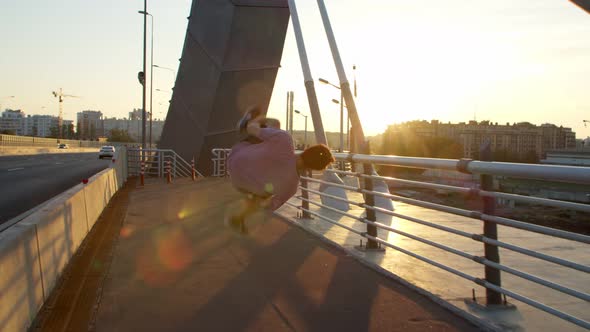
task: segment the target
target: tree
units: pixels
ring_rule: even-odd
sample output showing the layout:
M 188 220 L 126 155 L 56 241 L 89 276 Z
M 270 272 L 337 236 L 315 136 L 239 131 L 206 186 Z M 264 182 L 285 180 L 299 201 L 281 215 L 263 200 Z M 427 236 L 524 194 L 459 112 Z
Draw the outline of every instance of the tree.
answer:
M 10 129 L 7 129 L 0 131 L 0 134 L 11 135 L 16 135 L 16 134 L 15 130 Z
M 127 130 L 119 129 L 114 128 L 116 129 L 111 129 L 110 134 L 110 136 L 108 140 L 110 142 L 135 142 L 135 140 L 129 136 L 129 134 Z

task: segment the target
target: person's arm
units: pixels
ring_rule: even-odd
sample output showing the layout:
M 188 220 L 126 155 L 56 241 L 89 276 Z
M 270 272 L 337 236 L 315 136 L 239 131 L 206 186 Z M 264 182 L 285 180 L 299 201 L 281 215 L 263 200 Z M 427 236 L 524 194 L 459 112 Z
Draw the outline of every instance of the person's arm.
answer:
M 259 116 L 253 119 L 248 121 L 247 128 L 247 133 L 252 136 L 259 137 L 261 129 L 261 126 L 260 121 L 265 118 L 264 117 L 263 115 L 259 115 Z

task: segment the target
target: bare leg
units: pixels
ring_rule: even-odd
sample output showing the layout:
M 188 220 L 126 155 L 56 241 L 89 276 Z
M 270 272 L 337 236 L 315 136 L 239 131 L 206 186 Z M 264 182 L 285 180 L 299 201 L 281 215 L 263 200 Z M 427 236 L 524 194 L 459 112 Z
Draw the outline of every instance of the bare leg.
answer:
M 267 198 L 263 198 L 250 194 L 246 194 L 244 198 L 241 200 L 240 205 L 236 213 L 231 216 L 228 221 L 230 227 L 231 227 L 243 234 L 247 234 L 248 230 L 245 224 L 246 218 L 267 205 L 268 205 L 269 199 Z

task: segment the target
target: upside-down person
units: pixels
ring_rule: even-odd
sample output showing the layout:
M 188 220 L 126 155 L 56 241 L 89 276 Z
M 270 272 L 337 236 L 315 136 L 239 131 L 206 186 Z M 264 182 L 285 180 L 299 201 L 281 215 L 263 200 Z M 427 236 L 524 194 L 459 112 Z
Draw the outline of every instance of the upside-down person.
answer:
M 270 211 L 276 210 L 297 192 L 299 181 L 299 176 L 309 169 L 314 170 L 323 170 L 335 160 L 328 147 L 322 144 L 311 146 L 298 155 L 294 153 L 293 141 L 288 132 L 281 130 L 279 120 L 264 117 L 260 107 L 252 107 L 244 116 L 238 125 L 240 132 L 245 138 L 233 147 L 228 158 L 228 169 L 233 186 L 245 196 L 239 209 L 228 216 L 225 221 L 231 228 L 245 235 L 248 231 L 244 220 L 259 209 Z

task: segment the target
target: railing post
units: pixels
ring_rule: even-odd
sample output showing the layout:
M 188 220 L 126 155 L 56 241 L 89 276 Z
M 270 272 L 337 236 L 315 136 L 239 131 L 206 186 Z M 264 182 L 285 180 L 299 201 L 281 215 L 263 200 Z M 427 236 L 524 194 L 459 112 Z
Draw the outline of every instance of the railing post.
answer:
M 306 200 L 302 200 L 302 206 L 301 204 L 302 212 L 302 218 L 311 219 L 311 214 L 308 212 L 310 208 L 309 203 L 307 200 L 309 199 L 309 195 L 308 191 L 304 190 L 302 190 L 302 197 Z M 301 178 L 301 184 L 302 188 L 308 189 L 308 181 L 305 179 Z M 307 170 L 303 173 L 305 177 L 310 177 L 313 175 L 312 174 L 311 170 Z
M 171 182 L 171 164 L 170 160 L 167 160 L 166 163 L 166 169 L 167 179 L 167 183 L 170 184 Z
M 367 193 L 364 195 L 365 199 L 365 204 L 368 206 L 375 207 L 375 196 L 371 193 Z M 366 218 L 368 221 L 375 222 L 376 220 L 376 214 L 375 210 L 366 207 Z M 371 239 L 367 239 L 366 248 L 364 248 L 368 250 L 375 249 L 380 249 L 379 245 L 376 241 Z M 364 186 L 367 191 L 373 191 L 373 179 L 369 177 L 365 177 L 364 182 Z M 367 224 L 367 235 L 374 237 L 377 237 L 377 227 L 373 225 Z M 369 176 L 373 175 L 373 169 L 372 165 L 368 163 L 364 163 L 363 168 L 364 174 L 369 175 Z M 363 153 L 370 154 L 370 148 L 368 140 L 363 149 Z
M 173 169 L 172 173 L 173 177 L 177 177 L 178 176 L 177 171 L 177 162 L 176 153 L 174 153 L 173 158 L 172 169 Z
M 485 266 L 485 280 L 501 288 L 501 277 L 500 270 L 489 266 Z M 499 264 L 500 260 L 498 247 L 490 244 L 485 243 L 484 248 L 485 258 Z M 487 305 L 500 305 L 503 303 L 501 293 L 486 288 L 486 301 Z M 484 236 L 491 239 L 497 240 L 497 224 L 492 222 L 484 221 Z M 483 203 L 483 213 L 489 215 L 494 215 L 495 211 L 495 198 L 491 197 L 482 197 Z M 483 174 L 480 177 L 481 189 L 487 191 L 493 191 L 493 175 Z M 480 159 L 483 161 L 492 161 L 492 155 L 490 142 L 485 142 L 480 149 Z
M 194 156 L 193 157 L 191 161 L 191 173 L 192 181 L 195 181 L 196 179 L 195 167 Z
M 163 170 L 163 153 L 162 151 L 158 151 L 158 177 L 162 177 L 163 175 L 162 168 Z
M 143 161 L 141 162 L 140 179 L 140 185 L 143 186 L 144 186 L 144 168 L 145 166 Z

